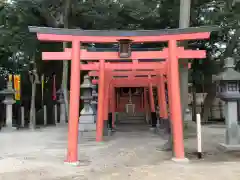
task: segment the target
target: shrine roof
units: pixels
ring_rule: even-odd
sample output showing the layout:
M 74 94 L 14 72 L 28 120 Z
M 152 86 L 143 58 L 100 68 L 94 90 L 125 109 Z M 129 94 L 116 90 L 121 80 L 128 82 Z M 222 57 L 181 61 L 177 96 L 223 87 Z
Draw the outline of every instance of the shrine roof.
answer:
M 91 30 L 73 29 L 57 28 L 45 27 L 41 27 L 29 26 L 29 31 L 31 32 L 43 34 L 52 34 L 63 35 L 84 36 L 114 36 L 122 37 L 137 36 L 153 36 L 168 35 L 189 34 L 196 33 L 200 33 L 218 31 L 220 28 L 217 26 L 210 26 L 192 27 L 186 28 L 172 29 L 152 30 L 132 30 L 134 31 L 128 30 Z

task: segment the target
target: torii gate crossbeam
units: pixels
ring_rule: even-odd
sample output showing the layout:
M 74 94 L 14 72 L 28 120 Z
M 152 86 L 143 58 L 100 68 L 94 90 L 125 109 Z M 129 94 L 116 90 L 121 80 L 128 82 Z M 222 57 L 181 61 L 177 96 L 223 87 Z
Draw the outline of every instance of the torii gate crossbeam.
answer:
M 128 59 L 130 58 L 119 58 L 119 56 L 117 52 L 89 52 L 85 50 L 81 50 L 80 53 L 80 59 L 83 60 L 88 61 L 95 60 L 99 60 L 99 58 L 106 60 L 119 60 Z M 155 59 L 167 59 L 168 55 L 168 48 L 165 48 L 161 51 L 148 51 L 144 52 L 140 51 L 132 52 L 130 60 L 131 59 L 142 60 L 150 59 L 154 60 Z M 45 60 L 71 60 L 71 53 L 72 49 L 71 48 L 67 48 L 64 52 L 42 52 L 42 59 Z M 202 50 L 197 50 L 199 51 L 193 50 L 187 50 L 182 47 L 178 47 L 177 50 L 177 57 L 180 58 L 203 58 L 206 56 L 206 52 Z

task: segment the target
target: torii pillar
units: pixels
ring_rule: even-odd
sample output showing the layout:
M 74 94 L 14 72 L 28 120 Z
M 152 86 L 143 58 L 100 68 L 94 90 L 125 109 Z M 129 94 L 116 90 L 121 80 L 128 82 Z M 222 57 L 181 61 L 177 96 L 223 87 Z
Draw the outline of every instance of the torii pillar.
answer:
M 144 107 L 146 115 L 146 120 L 149 124 L 149 106 L 147 94 L 147 90 L 144 86 Z
M 111 92 L 110 85 L 109 77 L 106 77 L 105 80 L 105 89 L 104 94 L 105 92 L 104 101 L 104 126 L 103 133 L 104 131 L 103 135 L 106 136 L 108 135 L 109 125 L 110 119 L 108 118 L 111 118 L 109 113 L 110 111 L 109 112 L 110 105 L 110 101 L 111 95 L 110 97 L 109 92 Z
M 158 93 L 156 94 L 158 94 L 158 98 L 159 112 L 159 117 L 161 122 L 163 122 L 160 124 L 164 125 L 169 124 L 168 121 L 168 114 L 166 98 L 165 89 L 165 79 L 163 75 L 160 75 L 159 78 L 159 84 L 157 89 Z
M 116 105 L 116 101 L 115 86 L 114 88 L 112 84 L 110 84 L 111 99 L 110 100 L 110 110 L 112 119 L 111 120 L 111 128 L 114 128 L 115 124 L 115 115 Z
M 151 128 L 154 128 L 155 129 L 157 124 L 157 120 L 155 108 L 154 98 L 153 91 L 153 86 L 151 82 L 149 84 L 149 98 L 150 102 L 151 116 Z M 149 79 L 151 79 L 151 76 L 148 76 Z
M 72 43 L 72 51 L 71 72 L 71 77 L 70 81 L 71 85 L 70 90 L 71 95 L 70 98 L 70 103 L 71 105 L 69 110 L 68 131 L 68 148 L 67 157 L 65 161 L 67 163 L 74 164 L 78 164 L 78 143 L 78 127 L 79 113 L 80 85 L 80 42 L 77 40 L 73 40 Z
M 101 142 L 103 139 L 103 130 L 102 132 L 104 125 L 104 93 L 105 87 L 104 89 L 105 81 L 105 62 L 101 58 L 100 63 L 99 77 L 98 100 L 97 124 L 96 136 L 96 140 L 97 142 Z
M 172 39 L 168 41 L 169 51 L 168 72 L 169 90 L 168 88 L 169 97 L 171 97 L 169 100 L 171 113 L 172 129 L 175 158 L 173 158 L 173 160 L 178 161 L 188 161 L 185 157 L 184 149 L 183 134 L 183 124 L 181 108 L 180 94 L 179 77 L 179 66 L 177 54 L 177 41 L 174 39 Z

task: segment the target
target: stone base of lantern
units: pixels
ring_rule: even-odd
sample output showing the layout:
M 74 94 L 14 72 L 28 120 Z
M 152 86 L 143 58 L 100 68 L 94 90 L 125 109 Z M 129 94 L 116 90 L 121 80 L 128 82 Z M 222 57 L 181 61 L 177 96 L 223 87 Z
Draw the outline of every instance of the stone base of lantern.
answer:
M 82 139 L 87 140 L 89 140 L 87 141 L 91 140 L 95 141 L 96 137 L 96 129 L 95 116 L 93 115 L 81 115 L 79 119 L 79 137 L 80 143 Z
M 96 129 L 95 116 L 93 115 L 81 115 L 79 119 L 79 131 L 85 132 L 86 131 L 96 131 Z
M 60 104 L 60 118 L 58 123 L 56 124 L 58 125 L 62 125 L 66 124 L 66 115 L 65 104 L 61 103 Z
M 223 143 L 221 143 L 220 145 L 219 143 L 219 148 L 224 151 L 240 151 L 240 144 L 235 145 L 231 145 Z
M 13 122 L 12 109 L 12 104 L 6 104 L 6 119 L 4 129 L 4 131 L 11 131 L 16 130 L 16 127 L 13 126 Z

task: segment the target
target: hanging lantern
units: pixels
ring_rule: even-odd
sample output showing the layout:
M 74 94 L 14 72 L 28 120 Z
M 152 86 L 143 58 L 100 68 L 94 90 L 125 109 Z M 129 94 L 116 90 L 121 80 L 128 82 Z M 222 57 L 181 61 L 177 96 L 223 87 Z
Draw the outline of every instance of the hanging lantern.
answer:
M 127 58 L 131 57 L 131 43 L 132 41 L 128 39 L 122 39 L 120 40 L 119 41 L 119 57 L 122 58 Z

